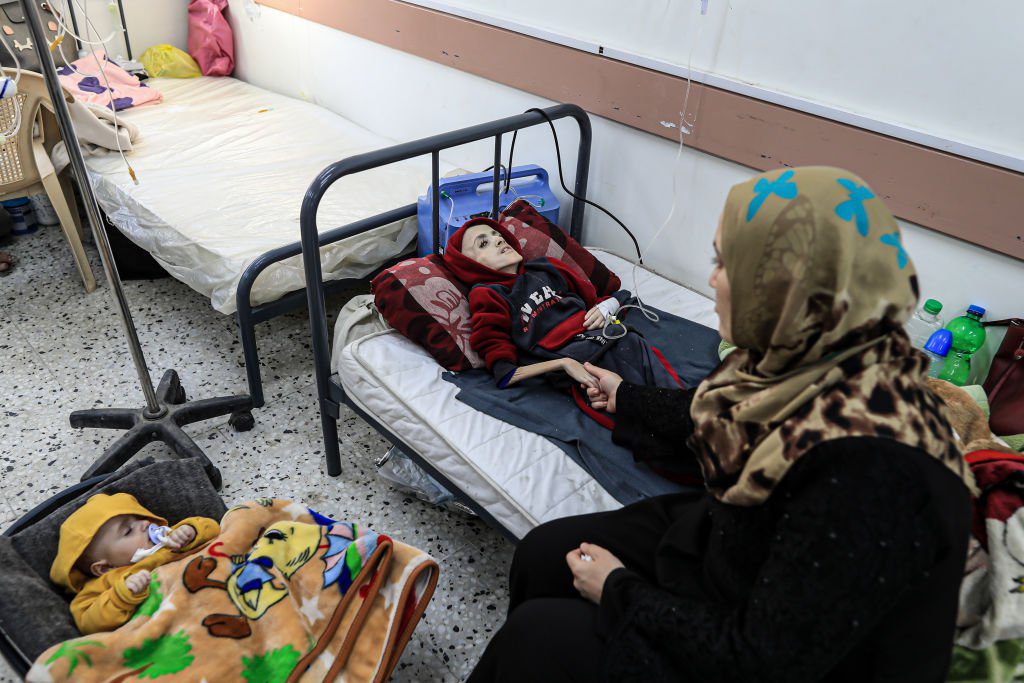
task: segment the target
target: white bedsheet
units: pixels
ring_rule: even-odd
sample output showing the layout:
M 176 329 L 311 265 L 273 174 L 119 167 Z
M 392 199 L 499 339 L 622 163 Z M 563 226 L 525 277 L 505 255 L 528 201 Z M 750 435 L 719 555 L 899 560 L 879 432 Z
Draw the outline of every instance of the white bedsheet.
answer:
M 245 267 L 265 251 L 299 240 L 299 211 L 307 187 L 327 165 L 350 156 L 394 144 L 321 107 L 267 91 L 235 79 L 206 77 L 194 79 L 153 79 L 148 83 L 165 94 L 163 104 L 130 109 L 118 115 L 138 126 L 142 134 L 128 157 L 141 183 L 135 187 L 117 153 L 87 159 L 96 196 L 113 222 L 134 242 L 151 253 L 172 275 L 208 297 L 216 311 L 234 313 L 237 284 Z M 343 179 L 328 192 L 319 210 L 319 228 L 323 231 L 416 201 L 430 183 L 429 157 L 377 169 Z M 322 262 L 326 280 L 366 276 L 386 260 L 403 252 L 415 238 L 415 218 L 324 248 Z M 300 256 L 267 268 L 256 282 L 252 299 L 255 304 L 270 301 L 305 286 Z
M 519 538 L 539 523 L 560 517 L 617 508 L 620 504 L 588 474 L 548 440 L 470 408 L 456 399 L 457 387 L 441 378 L 442 369 L 424 350 L 392 329 L 352 341 L 332 360 L 351 399 L 403 439 Z M 716 329 L 718 323 L 712 300 L 646 270 L 638 269 L 639 291 L 646 303 Z M 609 252 L 591 250 L 620 277 L 624 288 L 635 291 L 631 264 Z

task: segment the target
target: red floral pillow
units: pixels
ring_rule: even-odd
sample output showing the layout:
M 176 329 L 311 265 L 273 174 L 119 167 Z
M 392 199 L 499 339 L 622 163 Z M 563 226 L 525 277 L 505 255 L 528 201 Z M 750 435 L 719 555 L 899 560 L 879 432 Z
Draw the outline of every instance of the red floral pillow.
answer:
M 561 260 L 589 280 L 595 287 L 599 296 L 608 296 L 621 289 L 621 282 L 618 277 L 573 238 L 542 216 L 527 200 L 519 199 L 507 207 L 499 218 L 499 222 L 519 238 L 525 261 L 544 256 Z
M 454 277 L 444 264 L 440 256 L 434 254 L 403 261 L 379 274 L 371 283 L 371 289 L 379 312 L 392 327 L 427 350 L 446 369 L 457 371 L 483 367 L 483 361 L 472 349 L 469 342 L 471 327 L 468 303 L 468 288 Z
M 440 256 L 430 255 L 403 261 L 379 274 L 370 284 L 378 311 L 394 329 L 421 346 L 441 365 L 447 369 L 457 371 L 483 367 L 485 362 L 470 347 L 471 322 L 468 301 L 468 288 L 446 268 Z M 507 208 L 498 220 L 518 238 L 525 260 L 545 256 L 560 259 L 594 284 L 600 297 L 609 295 L 621 288 L 620 279 L 577 242 L 544 218 L 526 200 L 519 200 Z

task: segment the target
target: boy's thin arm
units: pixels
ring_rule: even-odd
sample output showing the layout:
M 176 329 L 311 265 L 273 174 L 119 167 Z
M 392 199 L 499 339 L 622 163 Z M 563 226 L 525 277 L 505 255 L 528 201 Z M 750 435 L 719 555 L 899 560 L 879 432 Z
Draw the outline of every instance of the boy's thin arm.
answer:
M 560 358 L 518 367 L 504 386 L 509 386 L 518 382 L 554 371 L 563 370 L 575 380 L 587 386 L 597 386 L 596 379 L 587 372 L 580 363 L 570 358 Z

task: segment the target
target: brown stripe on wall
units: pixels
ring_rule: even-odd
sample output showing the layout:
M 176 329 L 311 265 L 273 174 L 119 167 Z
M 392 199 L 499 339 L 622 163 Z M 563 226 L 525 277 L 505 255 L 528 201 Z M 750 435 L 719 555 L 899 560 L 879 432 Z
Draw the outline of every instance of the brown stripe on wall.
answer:
M 864 177 L 900 218 L 1024 260 L 1024 174 L 991 165 L 695 82 L 690 92 L 688 114 L 697 116 L 694 134 L 684 138 L 687 146 L 760 170 L 799 165 L 824 164 L 846 168 Z M 263 4 L 396 49 L 556 101 L 576 103 L 592 113 L 676 141 L 679 129 L 663 126 L 661 121 L 677 122 L 687 86 L 684 79 L 396 0 L 257 0 Z

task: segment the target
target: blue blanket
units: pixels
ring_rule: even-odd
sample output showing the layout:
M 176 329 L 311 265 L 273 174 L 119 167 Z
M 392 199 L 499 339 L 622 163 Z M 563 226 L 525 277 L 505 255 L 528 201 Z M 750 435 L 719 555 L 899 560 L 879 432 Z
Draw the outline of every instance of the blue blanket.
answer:
M 491 375 L 482 369 L 457 373 L 445 372 L 443 378 L 459 387 L 458 399 L 476 409 L 523 429 L 544 436 L 584 469 L 615 498 L 624 505 L 653 496 L 683 491 L 686 487 L 663 478 L 642 463 L 637 463 L 630 451 L 613 443 L 610 431 L 598 425 L 576 406 L 571 396 L 556 389 L 542 378 L 534 378 L 504 389 L 497 388 Z M 634 308 L 624 319 L 629 328 L 642 334 L 650 344 L 658 348 L 673 367 L 686 387 L 694 387 L 719 364 L 718 349 L 720 338 L 716 330 L 655 309 L 660 318 L 659 322 L 650 322 Z

